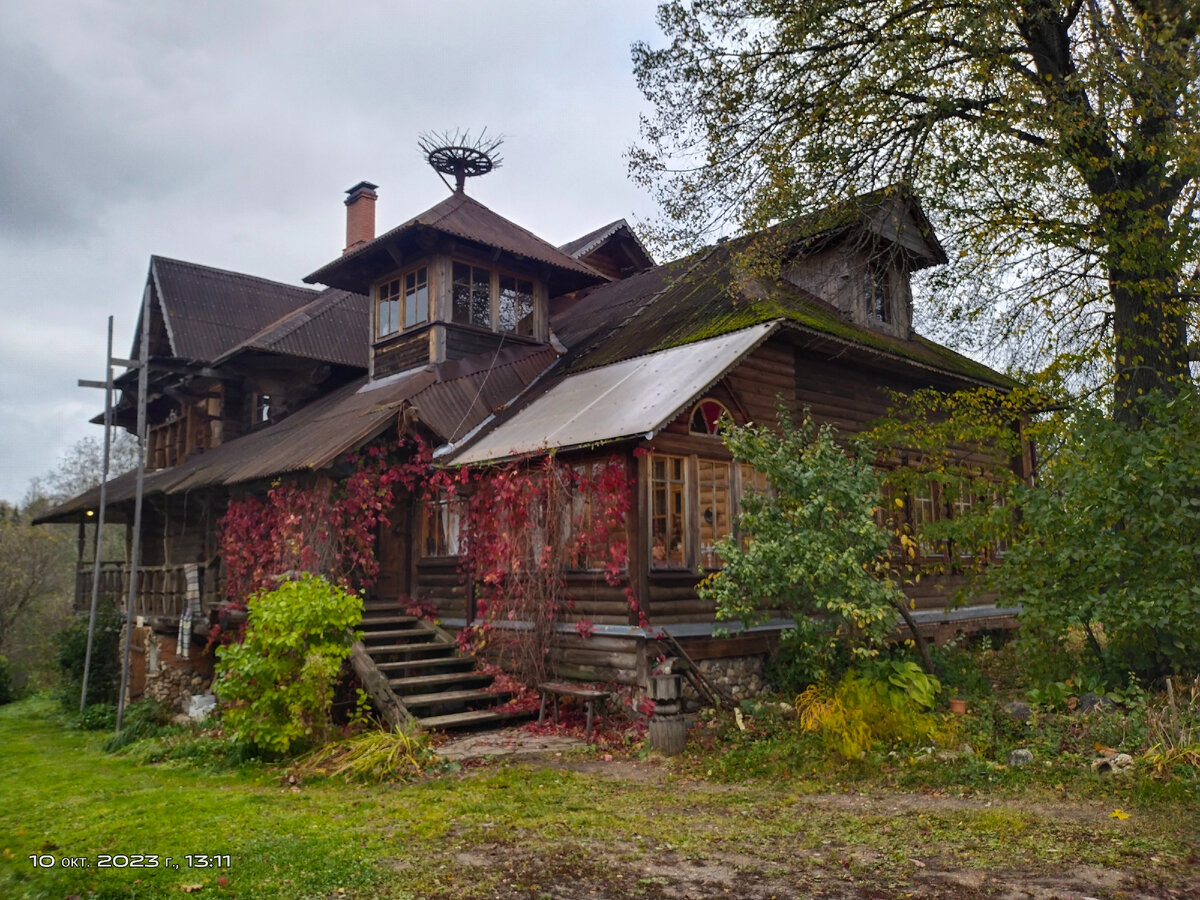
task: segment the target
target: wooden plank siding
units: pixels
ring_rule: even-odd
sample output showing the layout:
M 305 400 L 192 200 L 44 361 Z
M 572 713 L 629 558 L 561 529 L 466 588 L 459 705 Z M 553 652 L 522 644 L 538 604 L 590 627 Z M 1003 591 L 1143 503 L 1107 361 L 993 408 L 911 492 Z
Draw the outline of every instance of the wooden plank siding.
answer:
M 420 366 L 430 361 L 430 332 L 434 325 L 429 324 L 377 342 L 373 348 L 373 377 L 380 378 Z
M 416 564 L 414 596 L 419 602 L 427 602 L 432 604 L 439 618 L 468 619 L 468 603 L 469 591 L 460 573 L 457 557 L 422 558 Z
M 629 548 L 629 568 L 617 584 L 607 584 L 601 571 L 572 571 L 565 576 L 568 605 L 561 618 L 567 626 L 585 619 L 597 626 L 638 626 L 638 611 L 631 609 L 626 591 L 631 588 L 651 630 L 658 626 L 703 626 L 716 623 L 715 603 L 699 598 L 696 588 L 706 573 L 699 570 L 694 537 L 683 568 L 654 568 L 651 546 L 651 464 L 655 454 L 687 457 L 687 533 L 699 535 L 698 460 L 732 461 L 732 456 L 716 436 L 690 433 L 691 406 L 649 440 L 635 439 L 622 444 L 634 494 L 625 530 Z M 892 400 L 887 388 L 904 392 L 931 385 L 947 389 L 959 386 L 930 372 L 927 379 L 912 370 L 894 371 L 891 363 L 860 353 L 834 358 L 828 343 L 808 345 L 794 335 L 783 335 L 762 344 L 704 394 L 725 406 L 739 423 L 775 424 L 780 404 L 797 421 L 808 409 L 818 424 L 831 424 L 843 435 L 857 434 L 888 413 Z M 555 637 L 551 664 L 560 677 L 638 684 L 647 670 L 647 652 L 654 653 L 654 642 L 642 631 L 627 634 L 597 633 L 586 638 L 568 629 Z M 453 559 L 424 559 L 415 565 L 415 595 L 432 601 L 441 617 L 468 620 L 468 590 Z M 696 660 L 766 654 L 774 648 L 780 632 L 770 629 L 726 636 L 696 635 L 693 627 L 678 639 L 688 654 Z M 961 575 L 930 575 L 904 588 L 918 611 L 945 608 L 966 579 Z M 560 459 L 567 463 L 597 458 L 594 449 L 589 453 L 562 453 Z M 961 449 L 972 460 L 991 466 L 1007 462 Z M 764 618 L 779 621 L 787 618 L 780 610 L 768 610 Z M 990 603 L 996 598 L 982 595 L 973 602 Z

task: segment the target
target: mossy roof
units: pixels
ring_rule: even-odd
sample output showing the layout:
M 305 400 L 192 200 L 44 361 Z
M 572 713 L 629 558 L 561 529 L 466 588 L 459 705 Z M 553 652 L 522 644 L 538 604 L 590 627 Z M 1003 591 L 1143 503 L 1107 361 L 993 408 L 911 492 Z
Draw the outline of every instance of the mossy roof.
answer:
M 780 278 L 744 273 L 737 255 L 745 241 L 717 245 L 682 261 L 665 265 L 620 281 L 591 289 L 555 316 L 552 323 L 556 334 L 569 349 L 562 371 L 572 373 L 734 332 L 753 325 L 775 321 L 969 380 L 1003 386 L 1014 384 L 1007 376 L 924 337 L 900 338 L 853 323 L 834 306 Z

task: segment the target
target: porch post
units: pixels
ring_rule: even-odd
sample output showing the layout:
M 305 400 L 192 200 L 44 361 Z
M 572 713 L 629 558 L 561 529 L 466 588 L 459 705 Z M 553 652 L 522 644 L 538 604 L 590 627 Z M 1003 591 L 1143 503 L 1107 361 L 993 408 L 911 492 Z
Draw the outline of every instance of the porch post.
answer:
M 631 522 L 627 521 L 626 531 L 628 546 L 628 573 L 629 583 L 641 612 L 649 619 L 650 612 L 649 571 L 650 560 L 648 555 L 650 508 L 650 459 L 647 453 L 633 453 L 630 457 L 633 461 L 635 472 L 633 489 L 635 493 L 630 509 Z M 629 612 L 629 624 L 636 626 L 640 621 L 637 611 L 631 608 Z

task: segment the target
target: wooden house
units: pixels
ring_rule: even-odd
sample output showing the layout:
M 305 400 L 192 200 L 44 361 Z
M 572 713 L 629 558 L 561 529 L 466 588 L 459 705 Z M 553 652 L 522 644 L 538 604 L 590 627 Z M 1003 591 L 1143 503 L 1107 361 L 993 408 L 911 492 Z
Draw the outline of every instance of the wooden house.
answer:
M 374 225 L 375 186 L 364 181 L 347 192 L 347 249 L 305 279 L 316 291 L 154 257 L 149 271 L 152 367 L 146 513 L 136 612 L 166 635 L 190 602 L 206 620 L 220 603 L 221 570 L 214 528 L 230 497 L 283 478 L 338 477 L 337 460 L 348 450 L 410 430 L 430 442 L 440 467 L 483 466 L 550 450 L 575 465 L 616 457 L 624 462 L 636 492 L 625 527 L 629 559 L 616 584 L 585 566 L 566 575 L 573 608 L 556 638 L 552 662 L 561 676 L 644 686 L 656 632 L 666 630 L 696 661 L 735 681 L 753 682 L 785 619 L 725 635 L 695 585 L 719 563 L 712 544 L 734 528 L 740 498 L 760 476 L 734 463 L 714 431 L 717 417 L 726 412 L 738 423 L 774 421 L 778 405 L 852 433 L 886 411 L 888 390 L 1008 385 L 1004 376 L 914 333 L 910 275 L 946 258 L 917 202 L 902 189 L 880 192 L 828 214 L 711 248 L 682 260 L 657 266 L 623 219 L 556 247 L 457 190 L 442 203 L 377 236 Z M 459 566 L 458 518 L 448 497 L 403 496 L 377 543 L 381 572 L 371 610 L 410 596 L 434 607 L 442 629 L 457 630 L 476 618 L 473 586 Z M 914 595 L 918 617 L 928 628 L 994 625 L 1012 614 L 986 602 L 947 612 L 945 579 L 927 579 Z M 87 521 L 99 498 L 95 490 L 51 510 L 41 521 Z M 125 475 L 109 484 L 110 517 L 128 521 L 134 479 Z M 743 253 L 749 242 L 780 254 L 772 275 L 756 274 Z M 133 379 L 126 375 L 117 423 L 133 428 Z M 117 561 L 104 576 L 108 594 L 120 596 L 130 573 Z M 913 516 L 940 515 L 937 497 L 908 498 Z M 189 572 L 199 575 L 199 599 L 185 595 Z M 571 618 L 589 620 L 588 637 L 571 627 Z M 80 564 L 80 590 L 92 583 L 88 565 Z

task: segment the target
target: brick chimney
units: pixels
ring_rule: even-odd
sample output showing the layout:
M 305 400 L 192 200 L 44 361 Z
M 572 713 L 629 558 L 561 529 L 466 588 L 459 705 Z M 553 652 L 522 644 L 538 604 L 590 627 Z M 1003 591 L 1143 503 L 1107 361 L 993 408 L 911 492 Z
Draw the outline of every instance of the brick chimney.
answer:
M 375 203 L 377 196 L 375 190 L 378 186 L 366 181 L 362 181 L 345 192 L 349 195 L 345 201 L 347 209 L 346 232 L 346 244 L 343 255 L 357 249 L 375 238 Z

